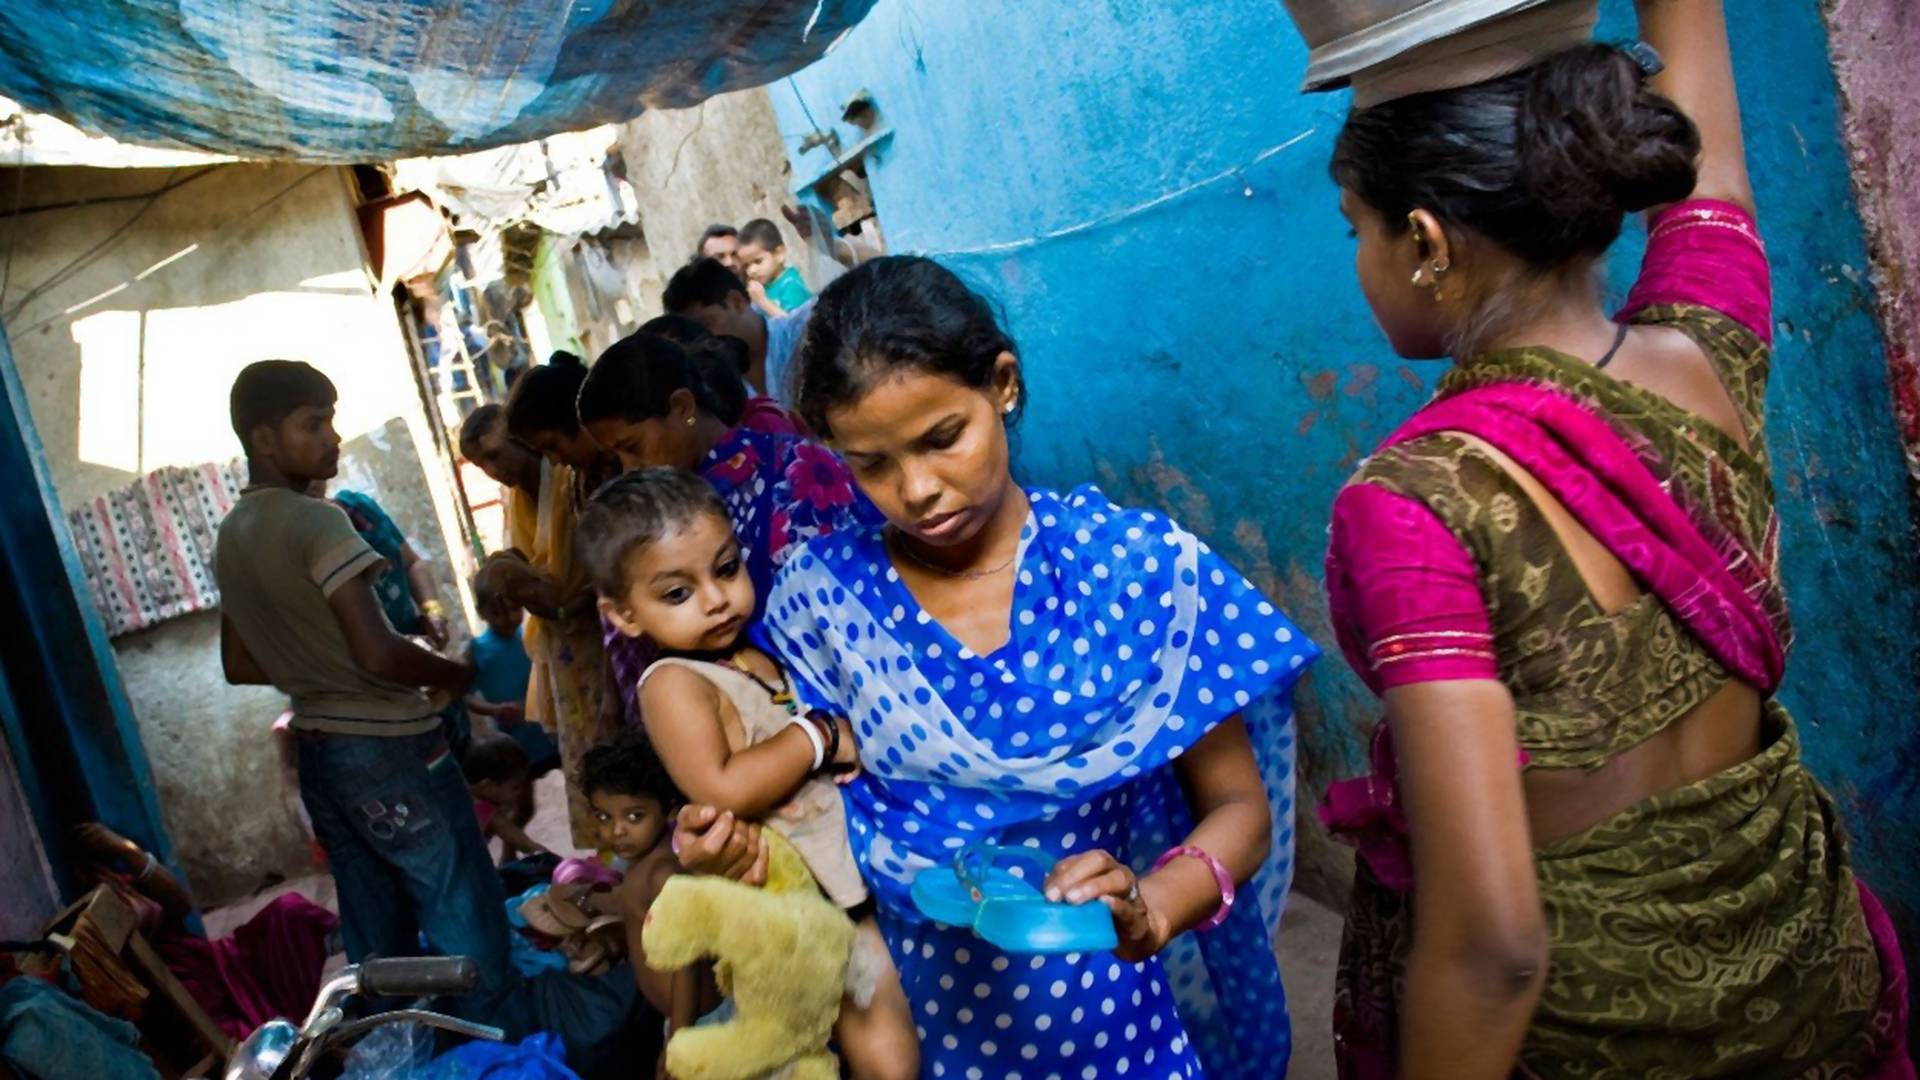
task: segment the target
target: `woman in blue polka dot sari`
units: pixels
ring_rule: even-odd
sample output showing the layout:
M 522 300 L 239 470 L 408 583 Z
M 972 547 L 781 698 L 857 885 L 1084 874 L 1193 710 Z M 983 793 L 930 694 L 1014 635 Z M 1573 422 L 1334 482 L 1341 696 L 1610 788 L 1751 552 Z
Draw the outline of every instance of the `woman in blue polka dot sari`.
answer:
M 846 788 L 851 834 L 922 1037 L 922 1075 L 953 1078 L 1262 1077 L 1284 1074 L 1291 1036 L 1271 938 L 1291 869 L 1293 733 L 1289 690 L 1317 650 L 1238 573 L 1181 526 L 1151 512 L 1118 508 L 1090 487 L 1064 495 L 1018 487 L 1009 472 L 1006 428 L 1022 397 L 1018 358 L 985 303 L 935 262 L 894 258 L 865 263 L 819 297 L 800 358 L 799 403 L 809 424 L 833 442 L 889 525 L 811 541 L 780 573 L 768 603 L 766 629 L 804 697 L 853 721 L 865 774 Z M 1043 885 L 1050 898 L 1109 906 L 1121 945 L 1116 951 L 1040 956 L 1006 954 L 966 929 L 936 924 L 919 914 L 909 894 L 913 879 L 976 840 L 1035 847 L 1057 861 Z

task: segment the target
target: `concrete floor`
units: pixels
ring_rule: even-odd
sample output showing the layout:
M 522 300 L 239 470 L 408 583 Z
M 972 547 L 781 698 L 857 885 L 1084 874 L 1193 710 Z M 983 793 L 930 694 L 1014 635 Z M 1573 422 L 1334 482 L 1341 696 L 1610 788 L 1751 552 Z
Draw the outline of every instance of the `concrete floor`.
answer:
M 1289 899 L 1276 940 L 1293 1026 L 1293 1052 L 1288 1076 L 1294 1080 L 1332 1080 L 1336 1075 L 1331 1027 L 1334 980 L 1343 920 L 1339 914 L 1296 891 Z
M 1330 1023 L 1334 977 L 1342 920 L 1335 912 L 1297 892 L 1291 897 L 1276 939 L 1294 1027 L 1292 1064 L 1288 1076 L 1294 1080 L 1330 1080 L 1335 1076 Z M 297 890 L 321 905 L 337 911 L 337 896 L 331 876 L 320 873 L 298 878 L 269 889 L 244 902 L 204 912 L 204 921 L 211 937 L 227 936 L 277 895 Z M 583 854 L 572 847 L 566 818 L 564 781 L 557 771 L 546 776 L 536 786 L 537 811 L 527 830 L 533 838 L 561 855 Z M 344 963 L 344 957 L 335 956 L 333 964 Z

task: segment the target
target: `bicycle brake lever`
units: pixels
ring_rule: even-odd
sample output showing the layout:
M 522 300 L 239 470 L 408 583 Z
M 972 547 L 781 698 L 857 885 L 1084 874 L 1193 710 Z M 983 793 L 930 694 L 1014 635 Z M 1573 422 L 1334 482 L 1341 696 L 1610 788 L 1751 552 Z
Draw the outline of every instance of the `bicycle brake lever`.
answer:
M 498 1042 L 504 1040 L 505 1034 L 503 1029 L 462 1020 L 421 1009 L 401 1009 L 375 1015 L 341 1025 L 328 1034 L 328 1042 L 345 1043 L 356 1039 L 374 1028 L 394 1023 L 413 1022 L 473 1039 Z

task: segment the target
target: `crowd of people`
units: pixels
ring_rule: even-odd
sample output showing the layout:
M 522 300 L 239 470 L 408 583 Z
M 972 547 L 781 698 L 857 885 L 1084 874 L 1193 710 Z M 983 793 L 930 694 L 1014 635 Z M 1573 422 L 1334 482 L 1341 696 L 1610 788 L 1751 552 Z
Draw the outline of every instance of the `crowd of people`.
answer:
M 1285 1072 L 1291 1024 L 1272 945 L 1279 910 L 1261 885 L 1291 862 L 1292 689 L 1321 650 L 1219 553 L 1165 514 L 1015 482 L 1008 441 L 1029 393 L 1020 349 L 987 300 L 939 262 L 835 246 L 846 271 L 812 296 L 768 220 L 711 228 L 661 296 L 665 313 L 592 360 L 557 353 L 463 423 L 460 452 L 508 489 L 506 538 L 472 583 L 487 628 L 463 659 L 440 655 L 442 611 L 419 602 L 410 547 L 350 501 L 317 498 L 337 464 L 333 385 L 306 364 L 263 360 L 235 381 L 231 410 L 253 477 L 218 541 L 227 675 L 291 694 L 301 790 L 335 878 L 349 957 L 433 949 L 479 960 L 483 983 L 453 1007 L 514 1031 L 556 1030 L 579 1062 L 616 1060 L 727 1011 L 711 978 L 650 968 L 641 932 L 657 896 L 682 873 L 759 883 L 787 845 L 858 933 L 832 1043 L 852 1077 L 1271 1077 Z M 1906 982 L 1887 914 L 1853 870 L 1832 802 L 1801 763 L 1794 720 L 1775 698 L 1790 640 L 1763 426 L 1771 305 L 1719 4 L 1645 3 L 1638 49 L 1585 45 L 1468 84 L 1371 100 L 1348 116 L 1331 164 L 1363 294 L 1399 355 L 1454 360 L 1436 396 L 1359 466 L 1332 506 L 1326 581 L 1338 650 L 1384 702 L 1368 777 L 1333 786 L 1319 814 L 1360 852 L 1332 1018 L 1342 1076 L 1906 1076 Z M 1043 855 L 1033 886 L 1050 902 L 1107 909 L 1115 946 L 1069 952 L 1009 948 L 930 914 L 918 882 L 985 844 Z M 530 777 L 557 764 L 567 775 L 574 846 L 598 857 L 561 859 L 526 836 Z M 1647 212 L 1650 240 L 1640 278 L 1622 310 L 1603 309 L 1593 272 L 1630 213 Z M 570 945 L 556 965 L 525 961 L 521 924 Z

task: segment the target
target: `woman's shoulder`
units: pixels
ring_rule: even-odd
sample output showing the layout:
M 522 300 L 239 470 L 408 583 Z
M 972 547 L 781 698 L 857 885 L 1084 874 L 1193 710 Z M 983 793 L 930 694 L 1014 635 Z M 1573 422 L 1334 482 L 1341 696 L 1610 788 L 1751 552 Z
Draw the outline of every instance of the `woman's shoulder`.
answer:
M 635 692 L 644 698 L 685 700 L 689 695 L 718 695 L 717 686 L 708 671 L 715 666 L 706 662 L 678 657 L 661 657 L 649 664 L 637 681 Z
M 1461 491 L 1463 485 L 1475 487 L 1504 473 L 1482 450 L 1475 441 L 1454 432 L 1438 431 L 1381 447 L 1357 465 L 1345 488 L 1368 485 L 1421 501 L 1442 500 Z
M 1188 529 L 1164 511 L 1120 504 L 1105 494 L 1099 486 L 1088 483 L 1063 492 L 1044 488 L 1030 488 L 1027 492 L 1035 521 L 1042 529 L 1069 528 L 1077 535 L 1083 532 L 1090 538 L 1101 532 L 1129 534 L 1133 529 L 1145 533 L 1150 527 L 1162 534 L 1170 532 L 1191 536 Z

